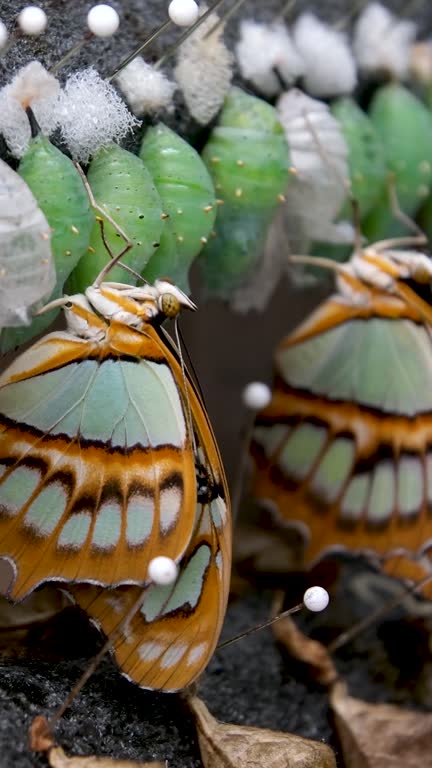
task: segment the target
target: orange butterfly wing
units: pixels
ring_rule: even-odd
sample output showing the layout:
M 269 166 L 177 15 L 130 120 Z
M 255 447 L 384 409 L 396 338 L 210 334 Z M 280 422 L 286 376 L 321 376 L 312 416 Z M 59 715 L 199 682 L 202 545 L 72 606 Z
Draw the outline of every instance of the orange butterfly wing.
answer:
M 108 590 L 87 586 L 73 586 L 68 590 L 79 604 L 108 637 L 120 626 L 120 633 L 113 643 L 114 656 L 123 674 L 144 688 L 168 691 L 183 689 L 201 674 L 213 654 L 222 626 L 228 597 L 231 562 L 231 518 L 227 485 L 216 443 L 201 402 L 193 387 L 189 383 L 188 394 L 197 446 L 197 473 L 198 497 L 194 531 L 185 555 L 179 565 L 179 574 L 175 583 L 168 586 L 148 585 L 143 591 L 136 587 L 122 587 Z M 141 594 L 143 598 L 142 606 L 126 626 L 122 626 L 124 618 Z
M 11 562 L 16 577 L 8 595 L 16 601 L 47 580 L 91 582 L 107 586 L 129 583 L 145 584 L 149 561 L 157 550 L 177 561 L 184 554 L 195 524 L 196 489 L 194 456 L 187 424 L 187 411 L 181 393 L 183 382 L 181 367 L 149 323 L 141 332 L 112 321 L 108 327 L 95 316 L 108 335 L 100 341 L 88 341 L 66 333 L 49 334 L 18 358 L 0 378 L 0 554 Z
M 325 551 L 343 548 L 368 551 L 375 555 L 406 554 L 398 559 L 391 557 L 391 573 L 406 576 L 410 572 L 405 556 L 419 556 L 432 540 L 432 347 L 429 329 L 423 322 L 428 306 L 416 295 L 416 302 L 404 302 L 405 286 L 401 283 L 400 297 L 373 288 L 368 290 L 366 300 L 357 304 L 337 295 L 324 302 L 296 331 L 281 342 L 275 354 L 275 380 L 272 401 L 257 417 L 251 450 L 255 463 L 253 490 L 257 498 L 270 500 L 279 520 L 300 526 L 307 537 L 305 556 L 308 565 L 317 560 Z

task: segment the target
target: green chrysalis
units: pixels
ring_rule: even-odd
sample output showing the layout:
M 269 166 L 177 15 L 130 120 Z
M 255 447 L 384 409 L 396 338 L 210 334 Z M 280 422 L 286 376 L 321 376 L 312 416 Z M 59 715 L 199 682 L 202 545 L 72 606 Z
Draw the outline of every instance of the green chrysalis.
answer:
M 18 173 L 27 183 L 46 217 L 52 231 L 51 245 L 56 269 L 56 286 L 50 298 L 55 298 L 61 295 L 65 281 L 88 248 L 93 220 L 88 196 L 78 172 L 71 160 L 53 145 L 43 134 L 39 134 L 30 140 L 29 148 L 23 157 L 19 166 Z M 10 329 L 2 333 L 1 348 L 4 352 L 30 339 L 50 325 L 57 313 L 55 310 L 34 320 L 29 327 L 18 329 Z
M 338 121 L 347 144 L 349 152 L 348 159 L 352 194 L 358 205 L 361 219 L 367 214 L 384 193 L 387 175 L 387 170 L 383 143 L 369 116 L 360 108 L 352 98 L 344 97 L 333 102 L 331 109 L 334 116 Z M 346 202 L 339 218 L 352 218 L 352 208 Z
M 202 275 L 210 295 L 226 298 L 247 278 L 257 264 L 261 254 L 266 234 L 278 204 L 283 198 L 288 182 L 289 153 L 283 130 L 274 108 L 262 100 L 247 94 L 237 88 L 232 88 L 226 100 L 217 125 L 213 130 L 202 156 L 214 180 L 216 193 L 222 203 L 216 219 L 215 236 L 210 239 L 199 258 Z
M 394 186 L 399 206 L 406 215 L 413 216 L 430 192 L 432 181 L 432 115 L 423 103 L 406 88 L 399 84 L 390 84 L 378 89 L 372 101 L 369 113 L 372 121 L 383 142 L 387 164 L 394 177 Z M 364 233 L 371 241 L 397 236 L 406 232 L 406 228 L 396 219 L 390 204 L 387 192 L 362 224 Z
M 212 179 L 198 153 L 183 139 L 160 122 L 157 126 L 148 129 L 144 137 L 140 152 L 140 156 L 151 174 L 162 201 L 164 212 L 168 215 L 160 241 L 160 245 L 143 272 L 143 276 L 151 282 L 160 277 L 167 277 L 177 284 L 182 290 L 189 291 L 188 275 L 189 267 L 202 248 L 213 227 L 216 215 L 216 201 Z
M 108 148 L 99 150 L 91 162 L 88 173 L 88 181 L 96 201 L 124 231 L 132 242 L 132 247 L 121 260 L 137 272 L 141 272 L 158 247 L 163 226 L 161 201 L 150 174 L 139 157 L 115 145 Z M 81 260 L 68 281 L 68 292 L 83 292 L 94 280 L 110 258 L 103 240 L 99 223 L 95 221 L 91 233 L 89 253 Z M 105 220 L 104 225 L 105 238 L 114 256 L 125 248 L 125 241 L 111 223 Z M 117 265 L 109 274 L 109 279 L 124 281 L 127 272 Z M 134 283 L 134 277 L 128 274 L 127 283 Z

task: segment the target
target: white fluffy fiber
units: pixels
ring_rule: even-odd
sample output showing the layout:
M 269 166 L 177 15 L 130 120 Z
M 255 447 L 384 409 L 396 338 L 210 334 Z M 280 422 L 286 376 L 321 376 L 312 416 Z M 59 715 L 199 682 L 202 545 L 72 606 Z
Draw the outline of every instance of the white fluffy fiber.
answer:
M 141 123 L 131 114 L 112 85 L 100 77 L 95 69 L 91 68 L 75 73 L 69 78 L 60 96 L 59 107 L 59 119 L 62 135 L 74 159 L 85 163 L 99 149 L 110 144 L 114 141 L 120 141 L 135 126 Z
M 31 107 L 42 130 L 46 135 L 50 135 L 58 125 L 58 102 L 60 90 L 60 85 L 54 76 L 50 75 L 38 61 L 32 61 L 20 70 L 9 84 L 0 90 L 0 132 L 3 136 L 12 154 L 19 159 L 26 152 L 31 136 L 31 132 L 28 118 L 25 112 L 26 107 Z
M 232 77 L 233 57 L 226 47 L 223 41 L 223 28 L 222 24 L 212 35 L 205 39 L 205 35 L 211 30 L 218 21 L 217 14 L 213 14 L 180 46 L 175 69 L 175 77 L 183 93 L 186 104 L 192 116 L 201 124 L 205 125 L 215 116 L 221 107 L 230 87 Z
M 141 116 L 145 113 L 152 113 L 164 109 L 172 109 L 172 99 L 177 86 L 153 66 L 145 62 L 142 57 L 135 57 L 116 77 L 116 81 L 126 100 L 134 114 Z
M 311 13 L 303 13 L 296 22 L 293 29 L 293 36 L 295 45 L 304 62 L 305 70 L 303 82 L 306 90 L 311 94 L 316 96 L 327 97 L 351 93 L 355 87 L 357 80 L 356 65 L 347 40 L 344 34 L 333 29 L 329 25 L 322 22 Z
M 272 97 L 280 92 L 281 88 L 280 80 L 274 72 L 275 68 L 286 85 L 290 85 L 304 72 L 304 64 L 292 41 L 287 27 L 281 23 L 265 24 L 256 22 L 252 20 L 245 20 L 240 23 L 240 37 L 235 49 L 240 71 L 243 77 L 251 82 L 264 94 L 268 97 Z
M 380 3 L 370 3 L 362 12 L 356 24 L 354 32 L 353 49 L 359 67 L 364 73 L 383 72 L 399 78 L 404 78 L 408 75 L 410 60 L 410 48 L 416 37 L 417 27 L 413 21 L 399 19 Z

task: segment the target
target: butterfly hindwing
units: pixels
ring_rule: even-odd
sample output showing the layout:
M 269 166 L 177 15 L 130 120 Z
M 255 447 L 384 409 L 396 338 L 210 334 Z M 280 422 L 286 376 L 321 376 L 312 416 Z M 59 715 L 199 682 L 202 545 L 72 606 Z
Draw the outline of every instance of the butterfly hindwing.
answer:
M 221 495 L 206 504 L 198 504 L 196 528 L 189 547 L 181 563 L 178 577 L 174 585 L 164 586 L 151 585 L 145 588 L 142 607 L 122 629 L 118 638 L 114 643 L 114 654 L 123 674 L 144 688 L 173 691 L 186 687 L 202 672 L 212 655 L 222 626 L 228 592 L 226 575 L 229 571 L 230 556 L 229 544 L 223 531 L 226 521 L 226 505 Z M 122 587 L 106 590 L 90 586 L 74 586 L 70 591 L 78 603 L 108 636 L 113 633 L 142 592 L 139 587 Z
M 191 385 L 189 399 L 197 446 L 197 480 L 198 496 L 194 529 L 188 548 L 179 565 L 179 574 L 174 584 L 165 586 L 148 585 L 143 594 L 140 588 L 127 586 L 109 590 L 88 586 L 74 586 L 68 589 L 78 603 L 108 636 L 114 632 L 141 594 L 143 600 L 141 608 L 121 630 L 119 637 L 113 643 L 114 654 L 123 674 L 145 688 L 171 691 L 185 688 L 202 672 L 212 655 L 221 629 L 228 597 L 231 559 L 231 526 L 229 502 L 226 481 L 214 437 L 199 398 Z

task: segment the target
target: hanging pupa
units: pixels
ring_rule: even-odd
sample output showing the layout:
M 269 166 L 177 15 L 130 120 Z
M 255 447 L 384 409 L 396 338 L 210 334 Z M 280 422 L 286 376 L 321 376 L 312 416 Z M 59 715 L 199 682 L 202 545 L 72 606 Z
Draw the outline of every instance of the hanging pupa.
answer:
M 212 179 L 198 152 L 173 131 L 160 122 L 158 125 L 147 130 L 140 149 L 140 156 L 151 175 L 162 202 L 163 209 L 167 216 L 160 240 L 160 245 L 143 271 L 143 276 L 151 282 L 160 277 L 167 277 L 183 290 L 188 291 L 189 287 L 188 276 L 189 267 L 206 242 L 213 227 L 216 215 L 216 201 Z
M 238 88 L 233 88 L 226 100 L 218 121 L 203 151 L 202 156 L 214 181 L 216 193 L 221 203 L 216 220 L 215 236 L 210 239 L 199 258 L 202 277 L 209 295 L 227 299 L 243 284 L 259 263 L 268 228 L 278 207 L 283 201 L 288 181 L 289 153 L 283 130 L 274 108 L 260 99 L 249 95 Z
M 381 137 L 385 151 L 385 157 L 400 209 L 408 216 L 413 217 L 430 192 L 432 183 L 432 115 L 416 96 L 403 86 L 395 83 L 381 87 L 374 96 L 368 112 L 376 130 Z M 386 192 L 362 225 L 365 236 L 372 241 L 398 236 L 407 232 L 407 228 L 396 218 L 392 208 L 388 191 Z
M 132 242 L 132 246 L 121 260 L 137 272 L 141 272 L 158 247 L 163 226 L 161 201 L 150 174 L 139 157 L 113 144 L 110 148 L 100 149 L 89 166 L 88 181 L 96 201 L 112 218 Z M 91 284 L 107 262 L 110 257 L 102 237 L 100 225 L 96 220 L 91 233 L 89 253 L 79 262 L 68 283 L 68 291 L 76 293 L 83 292 Z M 111 223 L 105 219 L 104 224 L 104 234 L 107 243 L 114 256 L 122 251 L 127 244 Z M 123 281 L 126 273 L 119 265 L 110 270 L 110 279 Z M 137 282 L 131 277 L 127 277 L 129 282 Z

